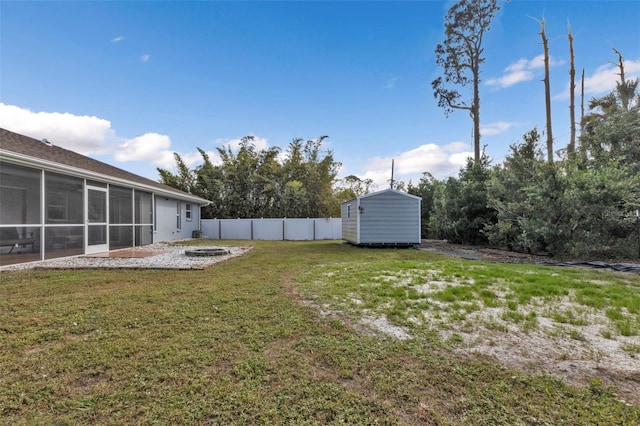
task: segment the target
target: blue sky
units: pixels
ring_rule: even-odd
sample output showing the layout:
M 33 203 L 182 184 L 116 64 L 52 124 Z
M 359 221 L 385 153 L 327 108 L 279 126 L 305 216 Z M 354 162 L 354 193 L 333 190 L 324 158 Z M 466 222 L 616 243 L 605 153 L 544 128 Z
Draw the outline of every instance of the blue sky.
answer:
M 381 189 L 390 177 L 391 159 L 395 159 L 397 179 L 417 181 L 424 171 L 440 179 L 455 175 L 472 151 L 471 118 L 462 110 L 446 116 L 433 97 L 430 82 L 442 73 L 435 65 L 434 47 L 444 40 L 443 21 L 451 1 L 285 1 L 281 2 L 213 1 L 182 2 L 164 1 L 0 1 L 0 127 L 48 141 L 156 180 L 156 167 L 174 169 L 173 152 L 177 152 L 192 166 L 198 164 L 197 146 L 214 155 L 216 146 L 236 146 L 240 137 L 255 135 L 257 147 L 278 146 L 285 149 L 293 138 L 313 139 L 328 134 L 327 147 L 342 164 L 341 174 L 373 179 Z M 542 51 L 539 20 L 544 17 L 552 62 L 551 77 L 553 128 L 556 150 L 567 145 L 570 131 L 568 103 L 569 63 L 567 24 L 572 26 L 578 79 L 584 67 L 586 99 L 610 92 L 617 79 L 613 47 L 623 53 L 628 79 L 640 76 L 640 3 L 636 0 L 606 1 L 513 0 L 503 6 L 485 39 L 485 62 L 481 77 L 481 115 L 482 143 L 496 164 L 503 160 L 510 145 L 535 126 L 545 129 Z

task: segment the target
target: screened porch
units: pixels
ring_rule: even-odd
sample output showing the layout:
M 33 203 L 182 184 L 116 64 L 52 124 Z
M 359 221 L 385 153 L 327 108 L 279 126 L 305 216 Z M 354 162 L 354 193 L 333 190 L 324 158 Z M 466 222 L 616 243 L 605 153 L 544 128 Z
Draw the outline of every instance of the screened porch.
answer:
M 102 252 L 115 249 L 145 245 L 153 242 L 154 220 L 154 197 L 152 193 L 128 187 L 24 166 L 0 161 L 0 266 L 84 254 Z

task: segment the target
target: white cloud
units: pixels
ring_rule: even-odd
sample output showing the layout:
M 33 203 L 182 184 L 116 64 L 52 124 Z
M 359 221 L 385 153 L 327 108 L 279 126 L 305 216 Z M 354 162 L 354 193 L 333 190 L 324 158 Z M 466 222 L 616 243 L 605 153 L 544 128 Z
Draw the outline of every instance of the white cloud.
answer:
M 150 54 L 143 54 L 140 59 L 141 62 L 148 62 L 150 59 Z
M 0 103 L 0 127 L 18 133 L 38 139 L 46 139 L 55 145 L 89 156 L 93 154 L 103 156 L 110 156 L 113 160 L 111 164 L 138 161 L 171 170 L 175 170 L 175 160 L 169 136 L 151 132 L 129 139 L 117 137 L 115 132 L 111 127 L 110 121 L 93 116 L 78 116 L 68 113 L 33 112 L 27 109 Z M 189 169 L 203 163 L 202 157 L 198 151 L 186 152 L 178 152 Z M 213 163 L 217 164 L 221 161 L 216 151 L 206 151 Z M 266 146 L 266 139 L 256 138 L 260 146 Z
M 79 116 L 68 113 L 33 112 L 27 109 L 0 103 L 0 127 L 38 139 L 46 139 L 55 145 L 86 155 L 93 154 L 101 154 L 109 151 L 109 143 L 115 138 L 110 121 L 93 116 Z
M 119 162 L 136 161 L 149 162 L 156 166 L 172 171 L 176 170 L 176 163 L 174 155 L 175 151 L 171 149 L 171 141 L 169 136 L 151 132 L 140 136 L 127 140 L 119 145 L 119 149 L 114 153 L 114 159 Z M 199 151 L 195 150 L 191 152 L 178 152 L 181 158 L 188 168 L 192 169 L 204 162 Z M 204 150 L 213 164 L 219 164 L 221 160 L 217 152 Z
M 111 42 L 118 43 L 124 40 L 125 38 L 125 37 L 121 35 L 117 37 L 115 37 L 115 38 L 111 40 Z
M 202 155 L 197 151 L 193 151 L 193 152 L 182 154 L 181 157 L 185 163 L 188 167 L 192 168 L 203 163 Z M 211 161 L 214 165 L 222 163 L 221 162 L 220 158 L 217 152 L 211 151 L 205 151 Z
M 457 173 L 466 163 L 467 158 L 474 156 L 468 143 L 454 142 L 447 145 L 441 146 L 432 143 L 422 145 L 416 148 L 393 156 L 381 157 L 375 157 L 369 160 L 366 166 L 367 170 L 361 178 L 370 179 L 380 188 L 386 187 L 391 177 L 391 165 L 393 159 L 395 164 L 394 179 L 406 181 L 410 179 L 416 182 L 424 172 L 428 172 L 437 178 L 443 178 Z
M 159 165 L 174 164 L 173 157 L 173 153 L 170 149 L 171 143 L 169 136 L 156 133 L 146 133 L 146 134 L 130 139 L 119 145 L 119 149 L 114 153 L 114 157 L 118 162 L 137 161 L 149 161 Z
M 585 95 L 594 96 L 603 95 L 609 93 L 616 87 L 616 83 L 620 79 L 618 67 L 614 64 L 609 63 L 598 67 L 593 74 L 589 76 L 585 76 Z M 630 80 L 640 78 L 640 59 L 624 61 L 625 79 Z M 567 84 L 565 90 L 554 98 L 563 100 L 569 98 L 569 84 Z M 576 76 L 577 91 L 580 85 L 579 76 Z
M 218 139 L 214 142 L 218 145 L 231 148 L 232 151 L 236 152 L 240 148 L 241 138 L 234 138 L 232 139 Z M 267 138 L 263 138 L 253 135 L 248 135 L 254 137 L 253 143 L 257 151 L 268 149 L 269 146 Z
M 175 165 L 174 150 L 169 136 L 153 132 L 149 132 L 137 137 L 128 139 L 116 136 L 116 131 L 112 129 L 110 121 L 93 116 L 79 116 L 68 113 L 33 112 L 24 108 L 0 103 L 0 127 L 18 133 L 38 139 L 46 139 L 55 145 L 86 155 L 112 156 L 114 162 L 121 163 L 138 161 L 148 163 L 174 171 Z M 191 169 L 203 162 L 201 154 L 195 149 L 190 152 L 178 152 L 187 166 Z M 239 147 L 240 139 L 217 139 L 216 144 L 229 146 L 236 151 Z M 269 145 L 266 138 L 255 137 L 254 142 L 257 150 L 267 149 Z M 205 151 L 214 165 L 221 161 L 217 151 Z
M 480 134 L 483 136 L 493 136 L 501 134 L 507 132 L 515 124 L 510 122 L 498 121 L 500 122 L 490 123 L 486 125 L 480 129 Z
M 466 150 L 470 149 L 469 143 L 459 141 L 457 142 L 453 142 L 442 147 L 442 149 L 448 152 L 466 152 Z
M 531 59 L 527 59 L 523 58 L 508 66 L 504 69 L 504 73 L 501 77 L 491 78 L 486 81 L 486 85 L 501 88 L 506 88 L 521 82 L 528 81 L 533 79 L 542 72 L 544 65 L 544 55 L 541 54 Z M 552 57 L 550 57 L 550 66 L 562 65 L 562 62 L 557 61 Z

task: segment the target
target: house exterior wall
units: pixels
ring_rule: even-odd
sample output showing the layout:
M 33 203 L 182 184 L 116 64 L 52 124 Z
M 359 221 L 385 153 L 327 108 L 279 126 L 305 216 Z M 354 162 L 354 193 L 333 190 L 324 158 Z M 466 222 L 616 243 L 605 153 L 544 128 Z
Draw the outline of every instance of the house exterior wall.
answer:
M 359 244 L 358 225 L 358 209 L 359 199 L 355 198 L 346 202 L 342 203 L 341 207 L 342 229 L 342 239 L 355 244 Z
M 188 203 L 183 201 L 182 203 L 182 207 L 185 211 L 183 215 L 183 222 L 182 232 L 184 233 L 186 229 L 187 234 L 185 238 L 192 238 L 194 231 L 201 231 L 201 210 L 199 205 L 192 202 Z M 190 205 L 191 217 L 187 217 L 186 212 L 186 205 Z
M 139 190 L 124 183 L 116 185 L 94 178 L 89 179 L 77 174 L 54 173 L 42 168 L 12 163 L 1 160 L 0 165 L 0 266 L 15 264 L 143 245 L 154 242 L 190 238 L 194 230 L 198 230 L 200 225 L 200 204 L 157 196 L 156 208 L 160 215 L 155 223 L 151 201 L 154 196 L 152 190 Z M 100 204 L 94 204 L 88 195 L 90 187 L 92 191 L 105 193 Z M 180 208 L 181 225 L 178 230 L 177 222 L 178 204 Z M 100 224 L 95 225 L 95 217 L 100 217 Z M 186 213 L 189 204 L 191 214 Z M 159 232 L 152 232 L 156 226 Z M 100 242 L 96 246 L 96 236 Z
M 193 232 L 200 229 L 200 209 L 198 205 L 193 203 L 187 203 L 183 201 L 171 198 L 161 197 L 156 197 L 155 208 L 156 216 L 156 220 L 154 236 L 154 242 L 171 241 L 192 238 Z M 187 215 L 187 204 L 191 205 L 191 219 Z M 180 226 L 177 225 L 180 220 Z
M 385 190 L 358 197 L 342 204 L 343 239 L 354 244 L 370 245 L 385 244 L 417 244 L 421 243 L 420 226 L 421 217 L 420 206 L 421 198 L 393 190 Z
M 193 231 L 200 228 L 200 207 L 209 203 L 201 198 L 55 145 L 45 140 L 41 141 L 0 128 L 0 266 L 145 245 L 157 241 L 191 238 Z M 160 202 L 160 235 L 153 235 L 158 223 L 154 215 L 154 199 L 174 199 L 173 212 L 165 211 L 167 206 Z M 182 224 L 176 224 L 179 217 Z

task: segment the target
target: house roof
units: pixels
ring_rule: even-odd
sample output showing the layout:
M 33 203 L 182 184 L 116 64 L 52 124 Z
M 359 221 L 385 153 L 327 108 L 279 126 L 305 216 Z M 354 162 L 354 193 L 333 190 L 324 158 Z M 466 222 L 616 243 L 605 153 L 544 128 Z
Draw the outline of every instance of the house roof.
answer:
M 386 189 L 358 196 L 352 199 L 346 201 L 341 204 L 352 202 L 353 200 L 357 200 L 370 197 L 374 197 L 383 193 L 392 192 L 406 197 L 411 198 L 418 200 L 422 200 L 422 198 L 408 193 L 389 188 Z
M 184 192 L 161 183 L 132 173 L 55 145 L 0 128 L 0 159 L 7 160 L 29 166 L 37 166 L 49 170 L 104 181 L 115 184 L 132 186 L 137 189 L 155 192 L 162 195 L 193 202 L 203 205 L 209 204 L 208 200 Z

